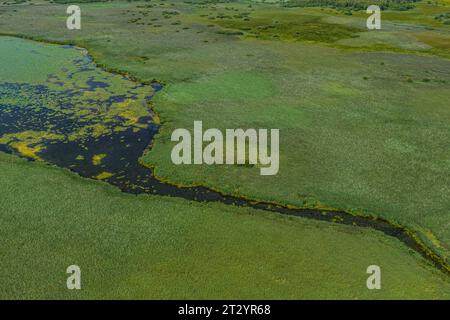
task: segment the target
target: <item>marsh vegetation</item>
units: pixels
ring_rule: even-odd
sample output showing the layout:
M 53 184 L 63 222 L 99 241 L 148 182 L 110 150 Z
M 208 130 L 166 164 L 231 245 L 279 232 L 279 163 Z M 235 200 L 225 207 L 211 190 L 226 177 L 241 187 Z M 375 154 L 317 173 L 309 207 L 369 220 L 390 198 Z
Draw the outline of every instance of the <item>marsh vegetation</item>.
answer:
M 373 33 L 365 29 L 365 13 L 354 9 L 351 16 L 330 7 L 286 7 L 275 4 L 211 1 L 171 1 L 108 2 L 82 5 L 89 15 L 83 23 L 83 33 L 73 34 L 64 29 L 65 6 L 45 3 L 0 5 L 1 33 L 77 45 L 87 48 L 99 66 L 126 74 L 147 84 L 159 80 L 167 84 L 150 102 L 158 116 L 142 104 L 153 91 L 152 87 L 93 70 L 69 78 L 70 70 L 59 72 L 28 68 L 32 75 L 24 81 L 8 75 L 1 87 L 3 105 L 17 104 L 17 108 L 5 107 L 2 116 L 5 120 L 12 115 L 23 119 L 19 126 L 10 124 L 0 137 L 2 143 L 31 158 L 42 157 L 47 152 L 54 164 L 64 154 L 75 164 L 85 162 L 97 169 L 87 176 L 108 180 L 120 177 L 101 167 L 109 164 L 111 150 L 94 149 L 84 153 L 73 146 L 77 142 L 111 144 L 111 140 L 101 140 L 102 133 L 115 131 L 118 141 L 141 134 L 149 134 L 154 126 L 162 125 L 152 147 L 140 162 L 153 167 L 157 177 L 182 185 L 201 184 L 225 193 L 299 207 L 344 209 L 353 213 L 385 218 L 416 232 L 424 243 L 448 262 L 450 256 L 449 207 L 450 179 L 448 146 L 449 136 L 450 33 L 445 19 L 449 1 L 417 2 L 409 11 L 383 10 L 383 29 Z M 336 262 L 345 269 L 325 272 L 335 280 L 332 292 L 342 293 L 342 287 L 352 291 L 355 284 L 342 275 L 342 271 L 351 278 L 372 254 L 383 259 L 383 265 L 399 265 L 399 272 L 390 271 L 403 284 L 386 291 L 386 297 L 420 293 L 424 277 L 429 286 L 446 281 L 416 256 L 410 257 L 408 250 L 396 242 L 389 242 L 389 250 L 378 246 L 385 236 L 345 228 L 345 232 L 333 234 L 323 242 L 316 240 L 328 234 L 328 230 L 314 229 L 315 238 L 293 240 L 294 233 L 287 233 L 285 240 L 296 244 L 296 255 L 284 247 L 286 255 L 267 244 L 280 255 L 264 264 L 273 271 L 284 270 L 286 277 L 274 277 L 266 273 L 258 275 L 273 285 L 271 291 L 278 294 L 288 286 L 320 281 L 319 274 L 301 268 L 276 269 L 287 261 L 316 270 L 327 252 L 326 267 Z M 257 167 L 177 167 L 170 162 L 170 133 L 177 128 L 189 128 L 195 120 L 201 120 L 210 128 L 280 128 L 280 175 L 261 178 Z M 210 233 L 196 234 L 222 219 L 220 212 L 238 210 L 228 218 L 232 226 L 249 224 L 262 232 L 249 233 L 250 240 L 241 228 L 232 234 L 237 248 L 245 241 L 249 251 L 271 256 L 255 249 L 257 242 L 267 231 L 263 221 L 252 215 L 253 222 L 238 223 L 244 209 L 226 209 L 221 204 L 207 210 L 202 205 L 175 200 L 176 208 L 163 210 L 162 204 L 173 200 L 149 197 L 138 201 L 142 214 L 137 221 L 146 225 L 151 224 L 144 214 L 153 206 L 160 209 L 155 216 L 159 219 L 163 212 L 188 210 L 194 218 L 190 222 L 175 214 L 173 229 L 181 228 L 190 240 L 189 247 L 200 255 L 210 246 L 202 244 Z M 89 199 L 83 190 L 86 181 L 67 182 L 62 174 L 6 157 L 1 163 L 10 168 L 9 183 L 4 186 L 3 208 L 18 216 L 11 189 L 32 190 L 46 174 L 72 187 Z M 90 228 L 87 215 L 44 198 L 55 190 L 49 187 L 35 197 L 23 191 L 24 211 L 37 198 L 43 203 L 41 214 L 51 205 L 68 216 L 80 215 L 87 221 L 83 228 Z M 244 273 L 253 273 L 247 262 L 231 254 L 228 237 L 213 243 L 240 262 L 223 271 L 237 282 Z M 150 257 L 145 247 L 157 248 L 161 242 L 146 237 L 135 257 Z M 54 101 L 69 103 L 64 91 L 85 93 L 74 96 L 80 107 L 66 109 Z M 161 261 L 160 269 L 149 276 L 182 269 L 180 264 Z M 121 92 L 130 100 L 131 106 L 119 107 L 123 101 L 109 104 L 108 99 Z M 285 230 L 277 224 L 270 226 L 273 240 Z M 440 297 L 446 297 L 445 284 L 429 291 Z M 210 212 L 211 224 L 200 222 L 200 212 Z M 35 238 L 37 244 L 46 247 L 51 241 L 50 237 Z M 287 220 L 293 229 L 306 222 L 301 219 Z M 317 242 L 315 248 L 298 247 L 301 241 Z M 378 244 L 367 256 L 364 241 Z M 135 144 L 143 149 L 150 142 L 149 135 Z M 114 201 L 128 203 L 131 197 L 115 195 Z M 155 296 L 177 296 L 171 291 L 156 291 Z M 16 224 L 1 224 L 12 230 L 24 225 L 22 220 Z M 216 297 L 204 283 L 202 292 L 208 297 Z M 32 127 L 39 120 L 47 126 L 42 131 Z M 106 208 L 99 208 L 99 220 L 106 219 Z M 291 297 L 302 297 L 301 293 L 291 288 Z M 172 288 L 182 296 L 190 290 L 180 292 L 174 281 Z M 407 284 L 417 289 L 395 291 Z M 111 202 L 108 191 L 100 203 Z M 257 296 L 257 291 L 244 291 L 251 298 Z M 152 292 L 147 287 L 139 293 L 147 296 Z M 83 249 L 91 246 L 97 239 L 91 238 Z M 406 272 L 402 265 L 419 267 Z M 126 282 L 136 294 L 135 282 Z M 12 61 L 4 66 L 27 65 Z M 199 223 L 192 233 L 185 228 Z M 87 201 L 86 205 L 96 209 L 96 203 Z M 29 109 L 30 118 L 19 113 Z M 23 175 L 37 177 L 28 182 Z M 357 297 L 367 297 L 365 293 L 357 291 Z M 64 129 L 57 126 L 65 118 Z M 126 219 L 117 213 L 113 219 Z M 310 275 L 302 277 L 295 269 Z M 167 260 L 174 253 L 168 248 Z M 183 251 L 180 243 L 174 251 Z M 63 64 L 54 66 L 62 71 Z M 93 183 L 92 190 L 101 187 Z M 56 224 L 64 231 L 64 224 Z M 339 244 L 339 251 L 331 243 Z M 39 87 L 44 82 L 48 88 Z

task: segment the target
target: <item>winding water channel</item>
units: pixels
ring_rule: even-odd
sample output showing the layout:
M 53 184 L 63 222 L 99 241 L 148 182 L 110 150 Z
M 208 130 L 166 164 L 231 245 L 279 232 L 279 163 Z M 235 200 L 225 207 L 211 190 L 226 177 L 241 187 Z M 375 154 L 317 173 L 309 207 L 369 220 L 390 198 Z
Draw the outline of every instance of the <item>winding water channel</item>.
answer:
M 214 202 L 247 207 L 289 215 L 375 229 L 398 239 L 430 261 L 445 273 L 450 274 L 450 269 L 444 260 L 424 245 L 408 230 L 382 219 L 351 215 L 345 211 L 295 208 L 222 194 L 204 187 L 180 187 L 160 181 L 154 177 L 152 170 L 139 164 L 139 159 L 158 131 L 159 126 L 147 102 L 162 86 L 157 84 L 146 86 L 119 75 L 108 73 L 96 67 L 92 59 L 85 50 L 69 46 L 58 46 L 9 37 L 0 37 L 0 55 L 12 55 L 0 64 L 4 72 L 0 76 L 0 151 L 18 154 L 29 159 L 39 159 L 69 169 L 83 177 L 103 180 L 119 188 L 124 192 L 136 194 L 144 193 L 178 197 L 190 200 Z M 46 66 L 46 59 L 50 59 L 57 67 Z M 32 66 L 37 66 L 31 75 L 25 72 Z

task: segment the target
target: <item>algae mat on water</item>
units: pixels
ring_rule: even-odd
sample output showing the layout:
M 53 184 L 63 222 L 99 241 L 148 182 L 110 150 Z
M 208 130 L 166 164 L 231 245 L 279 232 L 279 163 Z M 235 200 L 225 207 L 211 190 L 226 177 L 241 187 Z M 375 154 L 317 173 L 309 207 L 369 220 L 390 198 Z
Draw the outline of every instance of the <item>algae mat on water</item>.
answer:
M 37 160 L 48 157 L 47 151 L 61 145 L 76 145 L 81 154 L 72 154 L 72 159 L 66 159 L 69 167 L 84 166 L 98 166 L 98 171 L 91 174 L 101 179 L 107 179 L 116 173 L 102 172 L 102 161 L 108 154 L 97 154 L 99 150 L 89 150 L 88 142 L 97 141 L 106 136 L 115 135 L 124 139 L 130 134 L 135 134 L 136 140 L 156 129 L 152 121 L 153 114 L 147 100 L 153 95 L 153 88 L 130 80 L 122 76 L 105 72 L 96 67 L 85 50 L 76 47 L 47 44 L 9 37 L 0 37 L 0 91 L 0 143 L 23 155 Z

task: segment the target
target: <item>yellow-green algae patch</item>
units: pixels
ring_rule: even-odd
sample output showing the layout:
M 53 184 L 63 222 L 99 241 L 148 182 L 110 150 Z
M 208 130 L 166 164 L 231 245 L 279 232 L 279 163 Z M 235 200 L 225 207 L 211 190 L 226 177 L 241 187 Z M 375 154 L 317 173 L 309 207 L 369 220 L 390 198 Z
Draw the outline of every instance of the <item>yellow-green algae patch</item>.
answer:
M 41 132 L 27 131 L 22 132 L 5 134 L 0 137 L 0 144 L 4 144 L 8 145 L 24 156 L 31 158 L 35 160 L 42 160 L 37 154 L 45 148 L 41 143 L 42 141 L 57 140 L 62 138 L 62 135 L 54 134 L 54 133 L 39 131 Z
M 15 149 L 21 154 L 29 158 L 37 160 L 42 160 L 37 154 L 38 152 L 42 151 L 43 147 L 39 145 L 35 146 L 30 146 L 30 145 L 23 142 L 14 142 L 10 145 Z
M 101 164 L 103 159 L 106 157 L 106 154 L 97 154 L 99 155 L 94 155 L 92 159 L 92 164 L 96 166 L 97 166 Z
M 95 179 L 102 180 L 107 179 L 113 176 L 115 174 L 108 172 L 103 172 L 94 177 L 97 178 Z

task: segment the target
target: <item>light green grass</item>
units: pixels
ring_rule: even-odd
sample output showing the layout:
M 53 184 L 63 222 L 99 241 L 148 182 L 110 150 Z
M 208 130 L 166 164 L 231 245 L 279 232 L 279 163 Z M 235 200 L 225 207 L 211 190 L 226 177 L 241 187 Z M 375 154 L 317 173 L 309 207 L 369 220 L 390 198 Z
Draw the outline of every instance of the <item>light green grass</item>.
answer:
M 164 197 L 126 195 L 103 183 L 85 180 L 66 171 L 38 163 L 33 163 L 0 153 L 0 168 L 2 175 L 0 186 L 0 231 L 2 238 L 0 249 L 0 298 L 42 299 L 115 298 L 193 299 L 229 298 L 250 299 L 348 298 L 352 299 L 405 298 L 450 298 L 450 291 L 446 276 L 437 271 L 415 253 L 405 248 L 398 240 L 370 230 L 282 216 L 219 204 L 202 204 Z M 382 267 L 382 289 L 376 292 L 366 289 L 366 267 L 372 263 Z M 66 268 L 73 263 L 81 267 L 82 291 L 69 291 L 66 287 Z

